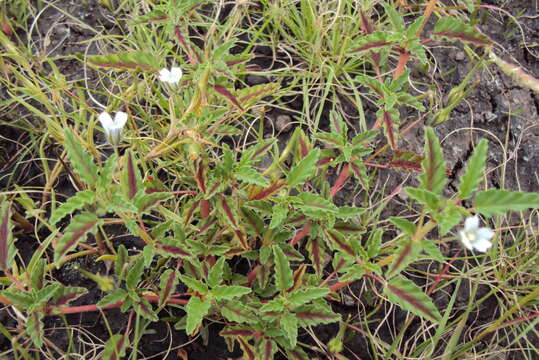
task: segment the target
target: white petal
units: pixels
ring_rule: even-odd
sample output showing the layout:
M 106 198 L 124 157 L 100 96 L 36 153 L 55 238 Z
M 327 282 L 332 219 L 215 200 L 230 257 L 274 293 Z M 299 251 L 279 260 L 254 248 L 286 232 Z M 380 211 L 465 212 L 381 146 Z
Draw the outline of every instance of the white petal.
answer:
M 178 83 L 180 80 L 183 74 L 182 70 L 178 67 L 172 67 L 170 73 L 170 79 L 169 79 L 171 83 Z
M 168 82 L 170 77 L 170 71 L 168 69 L 164 68 L 159 71 L 159 78 L 161 81 Z
M 113 125 L 113 121 L 111 115 L 106 112 L 102 112 L 99 116 L 98 118 L 100 122 L 106 133 L 108 133 Z
M 475 242 L 474 242 L 473 246 L 477 251 L 481 252 L 486 253 L 488 250 L 492 245 L 492 244 L 489 240 L 485 239 L 480 239 Z
M 477 230 L 476 229 L 476 234 L 479 241 L 481 239 L 490 240 L 495 234 L 491 229 L 484 227 Z
M 464 231 L 469 232 L 477 230 L 479 226 L 479 217 L 477 216 L 472 216 L 474 217 L 469 217 L 465 220 Z
M 466 233 L 467 232 L 461 231 L 459 233 L 460 240 L 465 247 L 469 250 L 473 250 L 472 244 L 468 238 L 468 237 Z
M 115 114 L 114 123 L 114 127 L 121 129 L 124 127 L 127 121 L 128 117 L 127 113 L 119 111 Z

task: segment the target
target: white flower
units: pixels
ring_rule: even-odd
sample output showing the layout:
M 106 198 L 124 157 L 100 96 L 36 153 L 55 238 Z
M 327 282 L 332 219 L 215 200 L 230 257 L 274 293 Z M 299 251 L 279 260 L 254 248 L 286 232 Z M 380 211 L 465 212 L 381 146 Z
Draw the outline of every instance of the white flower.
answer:
M 106 112 L 102 112 L 99 116 L 99 120 L 105 132 L 108 142 L 113 145 L 117 145 L 120 143 L 121 135 L 122 130 L 126 123 L 129 116 L 124 112 L 119 111 L 115 114 L 114 121 L 110 114 Z
M 459 232 L 459 236 L 461 241 L 466 248 L 470 250 L 474 249 L 481 252 L 485 253 L 492 245 L 490 240 L 495 234 L 492 230 L 486 227 L 479 228 L 479 219 L 478 215 L 473 217 L 470 217 L 465 220 L 465 224 L 463 230 Z
M 159 79 L 164 82 L 171 84 L 177 84 L 180 80 L 183 74 L 182 70 L 178 67 L 173 67 L 169 70 L 166 68 L 161 69 L 159 72 Z

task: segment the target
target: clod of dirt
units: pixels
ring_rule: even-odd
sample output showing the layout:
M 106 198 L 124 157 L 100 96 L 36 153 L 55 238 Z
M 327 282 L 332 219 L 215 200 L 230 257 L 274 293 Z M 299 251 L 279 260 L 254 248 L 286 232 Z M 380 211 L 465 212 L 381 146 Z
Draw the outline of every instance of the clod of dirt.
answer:
M 291 130 L 292 128 L 291 124 L 292 120 L 291 116 L 285 114 L 281 114 L 276 117 L 275 124 L 276 130 L 279 132 L 287 132 Z

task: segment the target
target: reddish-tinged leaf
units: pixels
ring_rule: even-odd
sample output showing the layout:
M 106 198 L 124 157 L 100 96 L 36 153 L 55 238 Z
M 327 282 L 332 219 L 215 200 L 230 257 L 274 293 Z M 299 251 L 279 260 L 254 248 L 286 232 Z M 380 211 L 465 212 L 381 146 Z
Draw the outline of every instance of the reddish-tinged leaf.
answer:
M 351 53 L 362 52 L 360 51 L 365 51 L 378 48 L 382 48 L 391 44 L 392 43 L 381 41 L 377 42 L 374 42 L 366 44 L 356 49 L 351 51 Z
M 127 174 L 128 198 L 131 199 L 135 196 L 138 190 L 137 187 L 137 178 L 135 172 L 135 167 L 134 165 L 131 151 L 127 151 Z
M 217 85 L 214 85 L 215 90 L 225 97 L 230 101 L 239 109 L 242 111 L 244 111 L 243 107 L 241 105 L 232 93 L 230 93 L 225 87 L 215 84 Z
M 241 246 L 244 250 L 250 250 L 250 247 L 245 238 L 244 234 L 239 230 L 234 230 L 234 232 L 238 238 L 239 241 Z
M 363 232 L 363 230 L 362 228 L 347 224 L 338 224 L 333 227 L 334 230 L 348 232 Z
M 303 280 L 307 269 L 307 264 L 301 264 L 295 272 L 294 270 L 293 281 L 293 285 L 290 291 L 292 291 L 296 290 L 300 288 L 304 282 Z
M 258 149 L 257 150 L 253 155 L 252 157 L 253 159 L 256 158 L 260 155 L 264 153 L 267 149 L 274 145 L 274 141 L 271 141 L 266 144 Z
M 175 34 L 178 39 L 178 40 L 187 53 L 188 59 L 191 65 L 195 66 L 199 64 L 198 63 L 193 56 L 193 51 L 190 47 L 186 42 L 182 34 L 181 33 L 180 28 L 179 26 L 175 26 Z
M 193 214 L 195 210 L 198 206 L 199 205 L 199 201 L 197 200 L 198 201 L 194 201 L 192 205 L 189 209 L 185 220 L 184 222 L 184 226 L 187 226 L 190 222 Z
M 302 239 L 310 233 L 312 221 L 308 220 L 304 226 L 296 233 L 294 237 L 289 243 L 290 246 L 294 246 Z
M 245 336 L 243 337 L 249 336 L 253 336 L 254 334 L 255 333 L 251 330 L 237 329 L 227 329 L 229 330 L 224 330 L 219 333 L 222 336 Z
M 347 244 L 346 244 L 345 240 L 340 238 L 341 235 L 332 231 L 333 230 L 326 230 L 325 233 L 330 240 L 336 244 L 339 248 L 343 250 L 347 253 L 352 256 L 356 255 L 352 248 L 352 247 Z
M 168 269 L 161 275 L 160 284 L 161 289 L 159 299 L 159 306 L 163 305 L 169 298 L 174 290 L 177 282 L 177 274 L 176 270 L 172 269 Z
M 273 359 L 273 355 L 277 352 L 277 347 L 274 341 L 270 339 L 263 339 L 261 342 L 261 346 L 263 350 L 262 359 L 265 360 L 271 360 Z
M 78 242 L 86 238 L 87 234 L 91 232 L 94 232 L 98 225 L 101 221 L 94 214 L 88 213 L 82 213 L 73 217 L 63 236 L 59 240 L 55 248 L 55 252 L 54 257 L 56 262 L 71 249 L 76 246 Z
M 8 201 L 1 201 L 4 199 L 0 197 L 0 264 L 0 269 L 5 271 L 10 268 L 10 249 L 13 249 L 12 242 L 12 236 L 10 220 L 10 207 Z
M 302 136 L 299 137 L 300 150 L 301 156 L 304 157 L 308 155 L 309 151 L 308 146 L 304 140 Z
M 176 246 L 170 245 L 165 245 L 157 243 L 156 242 L 155 246 L 160 249 L 166 252 L 174 255 L 179 256 L 189 257 L 190 255 L 189 253 L 182 249 Z
M 335 160 L 331 157 L 327 157 L 320 159 L 316 164 L 316 166 L 322 166 L 326 165 L 332 161 Z
M 284 187 L 285 187 L 286 183 L 282 180 L 279 180 L 269 187 L 260 190 L 252 194 L 250 194 L 249 200 L 262 200 L 267 198 L 271 196 L 276 193 Z
M 65 305 L 81 296 L 86 293 L 88 292 L 87 289 L 79 287 L 67 287 L 60 290 L 63 294 L 57 298 L 58 299 L 49 302 L 48 305 L 51 306 L 57 307 Z
M 387 283 L 384 291 L 387 295 L 390 301 L 397 303 L 405 309 L 419 315 L 435 321 L 440 318 L 438 311 L 428 296 L 422 292 L 420 288 L 411 281 L 401 277 L 397 277 Z
M 241 89 L 236 93 L 240 103 L 249 105 L 252 104 L 266 96 L 270 95 L 279 89 L 280 85 L 276 83 L 267 83 L 265 84 L 261 84 L 247 88 Z
M 289 359 L 294 360 L 309 360 L 309 357 L 308 357 L 303 353 L 297 350 L 287 350 L 287 355 L 289 355 Z
M 195 177 L 195 179 L 199 188 L 202 193 L 206 193 L 206 187 L 204 179 L 204 172 L 203 161 L 199 160 L 197 165 L 196 163 L 197 171 Z
M 237 228 L 237 223 L 230 208 L 226 199 L 223 195 L 221 198 L 221 204 L 224 211 L 229 220 L 235 228 L 236 226 Z
M 424 157 L 412 151 L 404 150 L 395 150 L 392 156 L 392 158 L 388 165 L 390 167 L 394 167 L 403 168 L 409 170 L 417 171 L 421 171 L 421 162 L 423 161 Z
M 371 25 L 369 20 L 366 16 L 366 14 L 362 11 L 364 10 L 360 10 L 361 21 L 362 25 L 362 29 L 367 35 L 373 32 L 372 25 Z
M 345 183 L 349 175 L 349 164 L 345 164 L 342 169 L 342 170 L 330 192 L 331 196 L 332 197 L 341 190 Z
M 240 336 L 240 337 L 237 338 L 238 343 L 239 343 L 241 348 L 242 348 L 244 355 L 244 359 L 246 356 L 246 359 L 250 360 L 254 360 L 255 358 L 255 350 L 253 346 L 247 342 L 244 338 Z
M 320 274 L 321 272 L 321 267 L 320 250 L 319 246 L 318 241 L 317 239 L 314 239 L 310 242 L 311 246 L 311 253 L 315 267 L 317 273 Z
M 321 312 L 311 311 L 300 311 L 302 312 L 297 312 L 294 314 L 298 319 L 308 321 L 318 321 L 322 322 L 325 321 L 329 321 L 333 322 L 335 318 L 335 314 L 333 315 Z
M 204 220 L 205 219 L 209 217 L 210 209 L 210 201 L 206 199 L 201 199 L 200 204 L 200 208 L 201 216 Z
M 389 142 L 391 148 L 394 149 L 396 148 L 396 143 L 394 131 L 394 124 L 391 115 L 388 111 L 384 111 L 383 115 L 383 119 L 387 134 L 387 135 Z

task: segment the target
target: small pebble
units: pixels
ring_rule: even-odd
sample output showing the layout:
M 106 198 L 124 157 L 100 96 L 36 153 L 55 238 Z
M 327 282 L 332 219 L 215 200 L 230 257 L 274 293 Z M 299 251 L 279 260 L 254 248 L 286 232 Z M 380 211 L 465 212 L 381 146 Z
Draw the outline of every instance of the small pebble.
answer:
M 284 114 L 282 114 L 277 116 L 275 123 L 276 130 L 280 132 L 285 132 L 290 131 L 292 127 L 291 124 L 292 120 L 291 116 Z

